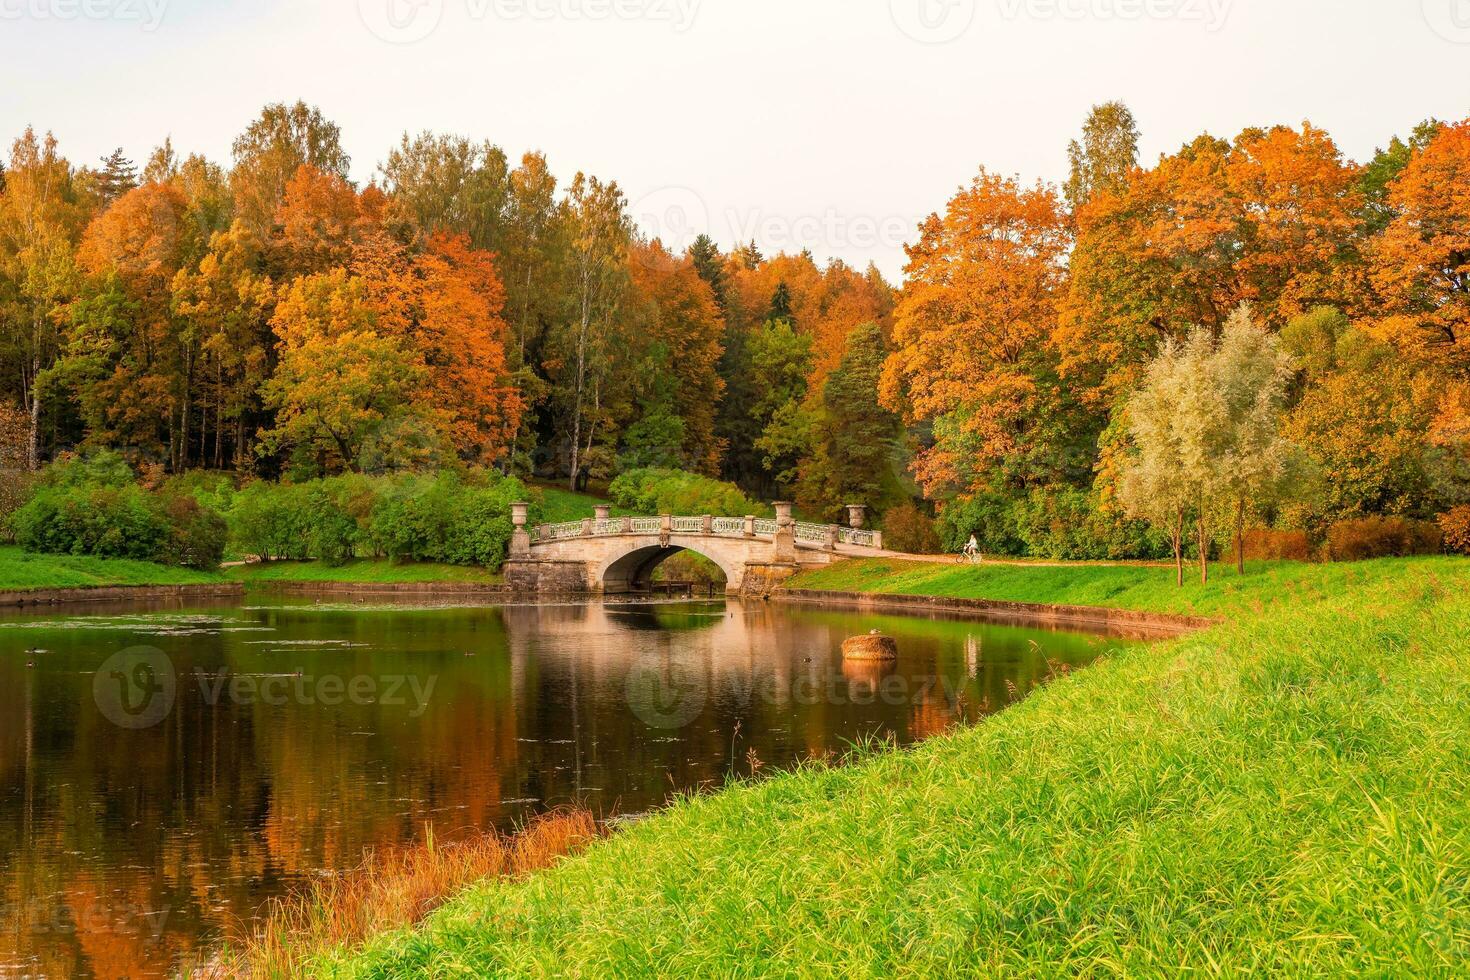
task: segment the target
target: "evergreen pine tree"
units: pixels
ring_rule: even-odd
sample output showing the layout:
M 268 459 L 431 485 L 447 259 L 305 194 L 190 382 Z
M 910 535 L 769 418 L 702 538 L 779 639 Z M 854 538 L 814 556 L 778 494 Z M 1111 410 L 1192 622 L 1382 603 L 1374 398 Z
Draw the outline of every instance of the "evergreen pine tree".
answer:
M 104 208 L 137 186 L 138 182 L 136 167 L 124 154 L 122 148 L 117 148 L 113 153 L 102 159 L 102 167 L 97 176 L 96 186 L 101 205 Z

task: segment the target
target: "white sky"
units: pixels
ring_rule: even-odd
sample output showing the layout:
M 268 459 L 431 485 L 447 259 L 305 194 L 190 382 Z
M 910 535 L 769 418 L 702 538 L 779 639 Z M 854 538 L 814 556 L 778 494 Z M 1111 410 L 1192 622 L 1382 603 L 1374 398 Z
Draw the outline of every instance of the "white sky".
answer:
M 432 129 L 491 139 L 513 155 L 541 148 L 564 180 L 579 168 L 621 182 L 639 219 L 677 246 L 706 229 L 725 246 L 753 235 L 768 253 L 802 248 L 900 276 L 905 241 L 919 217 L 938 208 L 980 167 L 1054 181 L 1065 175 L 1065 148 L 1093 103 L 1120 97 L 1139 119 L 1145 160 L 1174 149 L 1202 130 L 1229 137 L 1246 125 L 1313 121 L 1356 160 L 1428 115 L 1458 119 L 1470 114 L 1470 0 L 327 0 L 319 5 L 277 0 L 0 0 L 0 134 L 7 142 L 28 123 L 54 131 L 72 161 L 90 163 L 119 145 L 139 161 L 163 138 L 227 164 L 231 139 L 269 101 L 307 100 L 341 125 L 356 179 L 366 182 L 403 130 Z

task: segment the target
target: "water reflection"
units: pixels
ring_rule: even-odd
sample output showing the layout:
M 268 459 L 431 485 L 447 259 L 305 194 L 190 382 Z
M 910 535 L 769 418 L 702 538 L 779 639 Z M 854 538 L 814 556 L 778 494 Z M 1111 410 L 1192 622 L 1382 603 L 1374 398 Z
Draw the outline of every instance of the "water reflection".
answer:
M 430 825 L 441 838 L 517 821 L 555 805 L 581 801 L 608 815 L 655 808 L 677 789 L 717 784 L 758 758 L 766 767 L 829 754 L 873 734 L 909 743 L 1004 705 L 1060 667 L 1081 666 L 1118 641 L 1065 633 L 765 604 L 589 605 L 436 608 L 256 600 L 242 606 L 10 616 L 0 623 L 0 974 L 138 976 L 167 974 L 230 925 L 321 869 L 354 866 L 368 847 L 416 840 Z M 172 673 L 173 697 L 156 725 L 133 729 L 116 724 L 116 698 L 144 703 L 154 682 L 122 654 L 155 650 Z M 896 636 L 902 653 L 897 665 L 843 664 L 841 640 L 875 627 Z

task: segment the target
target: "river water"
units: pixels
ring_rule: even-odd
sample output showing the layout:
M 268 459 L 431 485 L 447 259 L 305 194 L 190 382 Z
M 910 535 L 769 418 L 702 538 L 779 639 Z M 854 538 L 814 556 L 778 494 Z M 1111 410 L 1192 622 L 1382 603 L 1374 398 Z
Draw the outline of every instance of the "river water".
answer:
M 356 866 L 367 848 L 420 840 L 429 826 L 440 840 L 515 823 L 560 805 L 580 803 L 605 816 L 633 816 L 662 805 L 673 793 L 843 750 L 870 737 L 908 744 L 999 709 L 1054 675 L 1131 641 L 970 621 L 884 616 L 816 606 L 736 602 L 490 606 L 432 606 L 251 597 L 241 602 L 203 607 L 137 606 L 0 615 L 0 976 L 163 976 L 202 954 L 224 931 L 322 870 Z M 902 658 L 892 667 L 843 665 L 841 640 L 874 628 L 896 637 Z

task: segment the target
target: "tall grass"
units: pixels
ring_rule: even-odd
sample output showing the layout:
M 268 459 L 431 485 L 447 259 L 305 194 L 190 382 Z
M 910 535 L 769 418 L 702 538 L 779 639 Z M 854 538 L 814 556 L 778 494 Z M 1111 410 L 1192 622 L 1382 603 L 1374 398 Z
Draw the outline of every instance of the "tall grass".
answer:
M 249 977 L 288 978 L 312 976 L 311 960 L 325 951 L 347 949 L 382 931 L 415 924 L 466 886 L 488 878 L 515 877 L 546 868 L 581 849 L 601 833 L 595 818 L 585 810 L 566 810 L 542 816 L 514 835 L 487 833 L 460 842 L 439 843 L 431 831 L 421 844 L 369 853 L 357 869 L 316 879 L 306 890 L 269 908 L 259 925 L 243 932 L 209 969 L 194 974 L 198 977 Z
M 416 928 L 373 938 L 359 951 L 315 963 L 322 976 L 1107 976 L 1453 976 L 1470 958 L 1470 561 L 1360 565 L 1323 578 L 1290 577 L 1232 601 L 1231 622 L 1170 643 L 1123 649 L 975 726 L 844 768 L 811 766 L 678 804 L 607 839 L 580 858 L 519 882 L 491 881 L 471 887 Z

